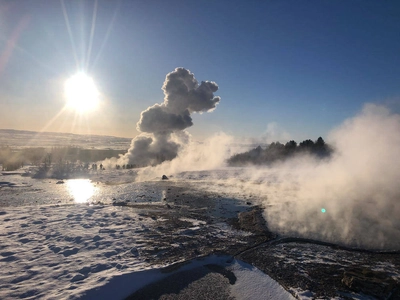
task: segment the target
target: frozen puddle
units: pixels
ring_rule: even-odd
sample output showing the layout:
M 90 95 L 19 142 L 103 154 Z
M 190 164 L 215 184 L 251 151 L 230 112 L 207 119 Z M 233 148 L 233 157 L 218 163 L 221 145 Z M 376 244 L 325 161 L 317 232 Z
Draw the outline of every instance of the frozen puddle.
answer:
M 158 269 L 153 269 L 117 276 L 111 279 L 109 283 L 99 288 L 91 290 L 84 294 L 80 299 L 133 299 L 158 299 L 165 296 L 169 299 L 196 299 L 200 297 L 202 299 L 267 299 L 275 300 L 286 299 L 296 299 L 274 280 L 256 268 L 239 260 L 233 260 L 228 256 L 220 256 L 213 255 L 204 257 Z

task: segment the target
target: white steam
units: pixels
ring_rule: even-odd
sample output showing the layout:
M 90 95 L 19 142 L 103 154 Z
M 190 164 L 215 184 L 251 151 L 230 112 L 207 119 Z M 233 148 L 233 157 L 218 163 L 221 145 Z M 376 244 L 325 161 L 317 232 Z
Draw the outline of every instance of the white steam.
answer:
M 251 199 L 261 199 L 266 219 L 271 230 L 289 235 L 316 239 L 354 246 L 378 249 L 400 249 L 400 115 L 391 113 L 387 108 L 368 103 L 359 114 L 345 122 L 328 136 L 328 143 L 336 149 L 330 160 L 319 160 L 309 156 L 301 156 L 272 167 L 225 168 L 212 172 L 196 172 L 179 174 L 176 178 L 189 179 L 201 187 L 230 196 Z M 220 152 L 212 152 L 216 157 Z M 195 164 L 193 170 L 201 165 Z M 218 162 L 223 162 L 214 158 Z
M 214 170 L 221 167 L 232 154 L 231 146 L 233 138 L 221 132 L 214 135 L 201 143 L 192 141 L 190 141 L 184 146 L 182 148 L 177 157 L 171 161 L 165 161 L 157 166 L 144 168 L 139 171 L 136 180 L 139 181 L 150 180 L 155 178 L 159 178 L 164 174 L 168 175 L 168 176 L 177 174 L 182 172 L 193 171 Z
M 208 81 L 204 81 L 199 84 L 191 72 L 183 68 L 177 68 L 167 75 L 162 88 L 165 96 L 163 104 L 156 104 L 143 111 L 137 124 L 137 130 L 142 133 L 132 140 L 130 148 L 126 154 L 118 159 L 105 160 L 104 164 L 108 166 L 130 164 L 141 167 L 151 165 L 156 165 L 165 161 L 169 161 L 177 157 L 180 148 L 187 143 L 189 136 L 184 130 L 193 125 L 191 114 L 195 112 L 201 113 L 213 111 L 221 99 L 212 94 L 218 90 L 218 85 L 214 82 Z
M 279 174 L 281 183 L 280 192 L 270 195 L 264 204 L 279 203 L 279 210 L 266 208 L 265 213 L 271 227 L 276 230 L 332 241 L 336 241 L 357 246 L 367 246 L 373 248 L 400 248 L 400 238 L 400 115 L 391 113 L 384 107 L 368 104 L 364 108 L 360 114 L 346 121 L 338 128 L 331 133 L 327 140 L 336 147 L 334 155 L 328 162 L 321 163 L 309 160 L 304 163 L 299 161 L 295 162 L 295 168 L 291 168 L 292 162 L 287 162 L 281 169 Z M 285 180 L 290 176 L 297 184 L 291 188 L 292 183 Z
M 260 166 L 243 168 L 225 168 L 225 162 L 232 154 L 232 138 L 221 133 L 201 144 L 192 142 L 184 129 L 192 125 L 191 112 L 204 112 L 213 110 L 220 99 L 212 94 L 219 88 L 214 82 L 203 82 L 199 85 L 191 72 L 180 67 L 167 75 L 163 88 L 165 96 L 164 102 L 153 106 L 142 112 L 140 120 L 137 125 L 142 134 L 133 140 L 129 152 L 118 160 L 119 164 L 156 165 L 138 170 L 137 180 L 145 180 L 159 178 L 163 175 L 174 175 L 175 179 L 189 180 L 199 188 L 203 188 L 234 197 L 250 199 L 260 199 L 269 228 L 274 231 L 289 235 L 316 239 L 354 246 L 378 249 L 400 249 L 400 115 L 392 113 L 385 107 L 368 103 L 359 114 L 347 120 L 327 137 L 327 143 L 334 147 L 334 153 L 329 160 L 319 160 L 309 156 L 297 157 L 269 168 Z

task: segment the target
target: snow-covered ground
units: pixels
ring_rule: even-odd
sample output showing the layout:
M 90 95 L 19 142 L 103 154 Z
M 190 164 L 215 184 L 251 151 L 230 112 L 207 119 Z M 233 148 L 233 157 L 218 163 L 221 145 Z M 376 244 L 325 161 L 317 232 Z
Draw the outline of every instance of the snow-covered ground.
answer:
M 1 239 L 1 253 L 0 298 L 44 298 L 59 299 L 79 295 L 89 289 L 97 287 L 114 276 L 123 273 L 139 270 L 149 266 L 139 259 L 138 249 L 141 233 L 155 221 L 141 218 L 135 212 L 122 210 L 111 206 L 107 207 L 80 205 L 48 206 L 33 206 L 13 208 L 2 208 L 0 213 Z
M 21 175 L 25 172 L 0 172 L 0 299 L 123 299 L 135 292 L 144 294 L 155 287 L 168 285 L 168 278 L 184 278 L 187 271 L 195 273 L 211 264 L 224 268 L 224 272 L 207 276 L 188 285 L 180 294 L 181 300 L 213 282 L 214 290 L 237 299 L 292 299 L 294 294 L 298 299 L 311 299 L 328 292 L 339 300 L 342 294 L 354 299 L 363 299 L 363 292 L 352 291 L 342 285 L 343 270 L 353 271 L 354 266 L 361 265 L 369 270 L 384 273 L 387 282 L 400 280 L 398 255 L 386 255 L 343 250 L 316 243 L 292 242 L 268 244 L 254 248 L 250 247 L 266 239 L 266 235 L 258 239 L 257 234 L 235 228 L 228 221 L 239 213 L 251 210 L 254 205 L 262 205 L 265 211 L 282 215 L 282 209 L 290 210 L 290 199 L 296 190 L 296 184 L 292 182 L 283 184 L 275 169 L 253 169 L 232 168 L 210 171 L 197 171 L 168 174 L 169 180 L 161 180 L 161 173 L 147 181 L 135 181 L 137 170 L 115 170 L 91 171 L 83 178 L 62 180 L 50 179 L 36 179 Z M 313 218 L 332 218 L 328 215 L 310 209 Z M 331 280 L 324 277 L 324 270 L 333 276 Z M 224 275 L 226 271 L 234 276 L 236 281 Z M 383 233 L 398 228 L 388 226 Z M 292 235 L 290 237 L 303 238 L 308 236 Z M 286 200 L 281 203 L 277 202 L 281 196 Z M 278 280 L 284 288 L 266 274 Z M 208 255 L 215 252 L 227 255 Z M 358 220 L 362 220 L 362 214 L 357 214 Z M 343 288 L 347 294 L 336 291 Z
M 132 138 L 124 138 L 109 136 L 87 135 L 51 132 L 39 132 L 18 130 L 6 129 L 0 129 L 0 145 L 7 145 L 14 148 L 35 147 L 55 147 L 59 146 L 72 145 L 88 149 L 90 148 L 103 149 L 111 148 L 116 149 L 128 149 Z
M 159 184 L 146 182 L 121 184 L 120 180 L 128 183 L 130 174 L 126 171 L 120 174 L 115 172 L 96 174 L 92 181 L 87 179 L 73 179 L 60 182 L 50 179 L 34 179 L 16 174 L 0 175 L 0 299 L 101 299 L 122 299 L 145 285 L 170 275 L 161 270 L 168 265 L 156 264 L 146 256 L 142 255 L 142 250 L 149 247 L 148 233 L 157 230 L 165 220 L 161 217 L 150 217 L 137 208 L 115 205 L 111 203 L 132 203 L 161 206 L 168 190 L 163 182 Z M 294 298 L 275 281 L 257 269 L 243 262 L 234 260 L 227 263 L 227 257 L 212 256 L 205 259 L 193 261 L 174 272 L 211 263 L 218 264 L 232 271 L 237 279 L 235 284 L 227 284 L 232 297 L 239 299 L 289 299 Z M 175 234 L 190 235 L 203 226 L 207 226 L 205 221 L 194 218 L 182 218 L 181 222 L 193 223 L 191 227 Z M 223 224 L 214 224 L 210 231 L 214 230 L 219 237 L 228 239 L 234 234 L 234 230 Z M 177 243 L 169 246 L 180 248 L 181 244 Z

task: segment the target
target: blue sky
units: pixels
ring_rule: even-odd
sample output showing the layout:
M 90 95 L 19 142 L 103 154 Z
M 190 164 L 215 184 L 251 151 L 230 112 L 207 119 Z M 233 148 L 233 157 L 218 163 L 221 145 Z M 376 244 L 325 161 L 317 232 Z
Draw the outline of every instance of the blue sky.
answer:
M 220 86 L 215 94 L 221 97 L 221 102 L 213 112 L 193 116 L 194 126 L 189 129 L 195 138 L 201 139 L 220 131 L 239 137 L 277 138 L 288 137 L 299 140 L 321 136 L 325 137 L 330 130 L 358 112 L 366 102 L 387 104 L 394 110 L 400 109 L 400 1 L 255 1 L 77 1 L 16 1 L 0 1 L 0 128 L 88 133 L 130 137 L 137 135 L 136 126 L 141 111 L 152 105 L 163 101 L 162 85 L 166 75 L 177 67 L 184 67 L 194 73 L 197 80 L 213 80 Z M 65 104 L 63 89 L 64 81 L 83 67 L 92 76 L 102 95 L 102 105 L 97 111 L 78 116 L 72 111 L 61 111 Z M 95 23 L 92 15 L 97 5 Z M 63 2 L 67 21 L 63 12 Z

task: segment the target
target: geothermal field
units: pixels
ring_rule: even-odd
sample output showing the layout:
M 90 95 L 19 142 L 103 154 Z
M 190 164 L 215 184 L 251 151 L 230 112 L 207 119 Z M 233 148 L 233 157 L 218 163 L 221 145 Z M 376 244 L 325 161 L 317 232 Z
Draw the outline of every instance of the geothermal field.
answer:
M 0 1 L 0 300 L 29 299 L 58 299 L 269 300 L 297 299 L 302 300 L 400 300 L 400 17 L 400 1 L 204 1 L 58 0 Z
M 191 144 L 174 159 L 152 167 L 118 169 L 108 161 L 98 162 L 105 167 L 68 174 L 65 178 L 56 178 L 50 174 L 35 179 L 39 167 L 28 165 L 15 171 L 3 171 L 0 176 L 0 232 L 2 242 L 0 246 L 0 299 L 284 299 L 399 299 L 400 261 L 400 233 L 398 195 L 398 160 L 393 159 L 397 148 L 388 150 L 391 140 L 378 140 L 383 136 L 375 135 L 382 126 L 399 126 L 399 117 L 377 107 L 369 106 L 359 115 L 334 132 L 331 138 L 336 144 L 335 156 L 323 162 L 307 156 L 268 166 L 227 167 L 224 162 L 232 153 L 229 137 L 221 134 L 202 143 Z M 377 121 L 369 132 L 378 139 L 374 145 L 358 134 L 364 124 L 372 125 L 371 119 Z M 373 156 L 352 155 L 359 148 L 368 146 Z M 351 135 L 360 137 L 357 143 L 339 144 Z
M 296 151 L 293 155 L 257 163 L 237 160 L 235 167 L 227 163 L 231 157 L 251 159 L 267 150 L 239 143 L 225 133 L 218 133 L 201 142 L 194 141 L 185 129 L 193 125 L 191 114 L 213 111 L 221 99 L 213 94 L 218 88 L 215 82 L 203 81 L 200 85 L 189 70 L 178 68 L 167 76 L 162 88 L 165 96 L 163 103 L 153 105 L 141 113 L 137 128 L 140 134 L 132 140 L 110 137 L 24 132 L 2 130 L 0 140 L 11 147 L 1 148 L 13 161 L 4 161 L 0 178 L 0 299 L 303 299 L 400 299 L 400 207 L 399 202 L 400 154 L 400 116 L 381 106 L 366 103 L 362 111 L 332 131 L 328 137 L 329 152 Z M 316 143 L 309 140 L 299 145 L 301 150 L 308 145 L 325 145 L 321 137 Z M 293 141 L 286 145 L 270 144 L 267 149 L 285 148 L 297 144 Z M 86 158 L 73 162 L 68 160 L 72 152 Z M 43 151 L 46 146 L 49 152 L 38 159 L 30 153 Z M 37 163 L 20 163 L 25 154 Z M 54 160 L 61 153 L 66 154 Z

